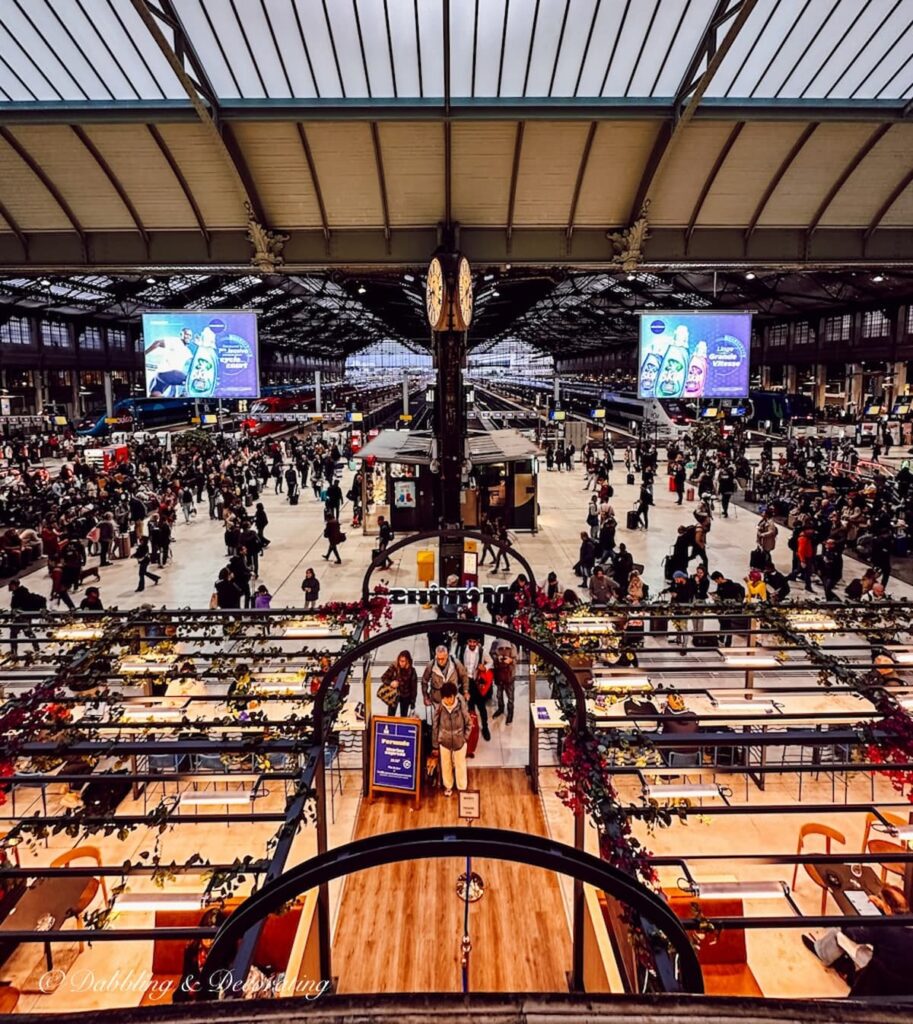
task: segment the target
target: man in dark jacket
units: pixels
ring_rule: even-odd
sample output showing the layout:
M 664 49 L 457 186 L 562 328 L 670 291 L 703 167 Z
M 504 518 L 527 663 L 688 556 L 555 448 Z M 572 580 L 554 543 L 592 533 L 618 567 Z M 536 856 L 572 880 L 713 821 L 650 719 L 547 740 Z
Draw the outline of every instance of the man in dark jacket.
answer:
M 828 539 L 825 543 L 824 549 L 817 559 L 817 569 L 824 588 L 826 600 L 832 601 L 836 599 L 834 589 L 842 578 L 844 570 L 842 557 L 834 540 Z
M 35 594 L 26 587 L 17 579 L 12 579 L 8 585 L 10 593 L 10 608 L 14 615 L 14 619 L 19 619 L 15 612 L 36 612 L 45 609 L 47 605 L 46 599 L 41 595 Z M 18 651 L 17 637 L 21 631 L 24 635 L 31 638 L 34 650 L 39 652 L 39 646 L 33 631 L 29 625 L 18 625 L 10 624 L 10 650 L 13 658 L 17 657 Z
M 717 601 L 722 604 L 743 604 L 745 599 L 745 589 L 740 583 L 727 579 L 719 570 L 711 574 L 711 580 L 717 584 L 715 595 Z M 732 633 L 740 628 L 744 628 L 742 617 L 732 617 L 720 616 L 718 620 L 722 635 L 721 644 L 728 647 L 732 645 Z
M 588 586 L 590 577 L 592 573 L 596 555 L 596 547 L 594 542 L 588 532 L 581 532 L 580 535 L 581 542 L 579 552 L 579 560 L 576 569 L 578 573 L 581 577 L 583 586 Z

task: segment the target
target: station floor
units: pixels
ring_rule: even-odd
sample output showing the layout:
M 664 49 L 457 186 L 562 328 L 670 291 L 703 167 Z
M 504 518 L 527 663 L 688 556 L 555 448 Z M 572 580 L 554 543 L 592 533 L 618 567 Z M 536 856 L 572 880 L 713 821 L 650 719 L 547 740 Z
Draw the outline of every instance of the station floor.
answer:
M 341 565 L 325 562 L 321 507 L 308 490 L 295 508 L 269 489 L 264 496 L 272 544 L 262 559 L 260 576 L 274 594 L 273 607 L 300 607 L 300 583 L 306 567 L 313 567 L 322 582 L 321 600 L 356 600 L 374 541 L 350 527 Z M 226 560 L 221 529 L 207 518 L 205 506 L 190 524 L 177 523 L 172 557 L 159 585 L 134 594 L 136 571 L 133 560 L 102 570 L 101 593 L 106 606 L 207 607 L 215 576 Z M 391 943 L 401 925 L 426 935 L 428 948 L 444 944 L 428 971 L 444 971 L 446 980 L 417 979 L 415 989 L 454 989 L 458 975 L 459 934 L 436 935 L 434 910 L 424 897 L 433 876 L 421 882 L 408 871 L 367 883 L 334 883 L 331 892 L 337 949 L 347 959 L 361 952 L 348 915 L 363 896 L 378 903 L 362 912 L 361 936 L 367 936 L 390 903 L 391 887 L 406 883 L 422 919 L 390 925 Z M 809 819 L 803 813 L 756 817 L 749 810 L 737 816 L 690 818 L 649 834 L 639 825 L 634 827 L 648 847 L 659 853 L 720 855 L 765 852 L 795 853 L 799 826 Z M 542 472 L 539 478 L 540 531 L 535 535 L 519 533 L 515 540 L 541 580 L 553 568 L 566 587 L 575 581 L 572 571 L 589 496 L 580 467 L 570 473 Z M 766 997 L 823 997 L 844 995 L 847 987 L 803 948 L 799 929 L 747 932 L 748 960 Z M 516 719 L 509 727 L 503 717 L 492 722 L 492 742 L 482 742 L 469 770 L 469 785 L 482 791 L 484 824 L 501 824 L 505 773 L 514 785 L 525 776 L 502 769 L 522 769 L 528 762 L 528 691 L 525 675 L 518 684 Z M 644 568 L 654 594 L 663 588 L 661 560 L 670 548 L 677 526 L 691 519 L 691 507 L 677 508 L 659 478 L 649 530 L 626 531 L 623 514 L 633 505 L 638 488 L 626 485 L 623 466 L 613 474 L 618 534 Z M 24 989 L 19 1012 L 59 1012 L 138 1004 L 140 992 L 80 990 L 64 983 L 53 993 L 43 995 L 34 982 L 43 960 L 40 947 L 22 947 L 6 965 L 2 974 Z M 371 806 L 361 799 L 360 756 L 355 746 L 342 757 L 342 793 L 335 793 L 330 843 L 336 846 L 381 827 L 387 796 Z M 215 830 L 202 826 L 181 826 L 162 836 L 163 851 L 180 862 L 199 850 L 216 861 L 225 853 L 220 836 L 239 854 L 261 855 L 272 827 L 220 826 Z M 715 518 L 709 541 L 710 567 L 741 580 L 753 542 L 757 515 L 733 506 L 731 519 Z M 549 749 L 543 745 L 539 800 L 541 826 L 556 839 L 572 843 L 573 818 L 557 797 L 559 785 Z M 571 885 L 562 878 L 553 897 L 542 897 L 561 949 L 552 968 L 561 964 L 569 925 Z M 120 863 L 152 845 L 149 837 L 134 832 L 125 840 L 96 837 L 106 863 Z M 841 812 L 842 782 L 835 807 L 823 819 L 846 834 L 848 851 L 860 849 L 864 816 Z M 794 776 L 774 776 L 763 793 L 751 786 L 750 802 L 791 802 L 801 809 Z M 379 959 L 346 978 L 342 960 L 336 971 L 348 992 L 376 985 L 386 951 L 380 944 L 371 956 Z M 473 947 L 480 958 L 509 958 L 511 937 L 500 923 Z M 400 585 L 415 584 L 416 548 L 406 548 L 383 578 Z M 151 944 L 120 943 L 117 960 L 137 972 L 149 971 Z M 525 902 L 524 888 L 495 873 L 498 882 L 485 898 L 510 899 L 518 922 Z M 830 804 L 834 798 L 830 779 L 807 779 L 801 803 Z M 23 864 L 44 863 L 73 843 L 64 836 L 54 836 L 47 849 L 23 850 Z M 803 875 L 796 886 L 796 899 L 805 913 L 818 913 L 821 892 Z M 111 944 L 99 943 L 83 951 L 76 962 L 85 971 L 105 968 Z M 456 822 L 456 802 L 432 796 L 428 823 Z M 290 864 L 316 853 L 312 830 L 306 826 L 296 839 Z M 746 902 L 749 915 L 789 914 L 786 903 Z M 735 868 L 724 860 L 708 865 L 702 878 L 731 879 Z M 870 800 L 868 778 L 850 779 L 848 800 Z M 397 608 L 396 624 L 431 615 L 416 607 Z M 740 866 L 738 878 L 767 879 L 771 868 Z M 30 588 L 48 594 L 48 581 L 43 569 L 25 580 Z M 420 671 L 428 661 L 425 638 L 411 644 Z M 789 564 L 784 531 L 774 557 L 780 568 Z M 894 800 L 889 783 L 876 779 L 876 800 Z M 889 588 L 895 598 L 913 597 L 913 588 L 898 582 Z M 261 809 L 281 808 L 285 795 L 277 788 Z M 448 870 L 440 885 L 452 901 L 455 871 Z M 520 988 L 533 965 L 502 981 Z M 397 652 L 383 649 L 378 656 L 378 672 Z M 528 965 L 531 946 L 526 935 L 520 963 Z M 588 831 L 587 846 L 595 852 L 595 833 Z M 125 814 L 137 808 L 129 801 L 121 807 Z M 662 881 L 674 886 L 675 871 Z M 745 795 L 734 785 L 736 803 Z M 516 571 L 496 577 L 510 581 Z M 848 575 L 856 564 L 847 560 Z

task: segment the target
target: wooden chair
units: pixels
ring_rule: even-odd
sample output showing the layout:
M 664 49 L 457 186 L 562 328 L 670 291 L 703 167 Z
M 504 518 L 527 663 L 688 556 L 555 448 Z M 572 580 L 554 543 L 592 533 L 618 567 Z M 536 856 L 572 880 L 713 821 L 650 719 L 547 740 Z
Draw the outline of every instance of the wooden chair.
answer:
M 866 815 L 866 822 L 862 846 L 862 850 L 877 855 L 883 855 L 887 857 L 908 852 L 904 845 L 881 839 L 871 839 L 870 835 L 873 827 L 876 823 L 881 824 L 881 820 L 871 812 Z M 903 879 L 906 865 L 902 862 L 881 862 L 881 881 L 884 885 L 889 871 Z M 891 824 L 899 827 L 909 825 L 908 821 L 898 815 L 885 812 L 882 817 Z
M 0 1014 L 10 1014 L 14 1012 L 18 1003 L 20 995 L 20 990 L 14 986 L 3 983 L 0 983 Z
M 846 840 L 843 834 L 827 825 L 816 823 L 808 823 L 800 828 L 797 849 L 797 855 L 802 854 L 806 838 L 813 836 L 823 836 L 825 840 L 825 854 L 830 854 L 832 850 L 832 843 L 846 844 Z M 827 884 L 818 871 L 812 864 L 806 863 L 802 865 L 811 879 L 822 890 L 821 909 L 820 914 L 825 915 L 827 898 L 829 890 Z M 798 869 L 800 864 L 795 864 L 792 886 L 793 890 L 796 889 Z
M 83 928 L 83 914 L 94 899 L 100 887 L 106 902 L 108 897 L 105 879 L 103 875 L 99 878 L 87 878 L 85 887 L 73 909 L 78 930 Z M 102 863 L 100 850 L 93 846 L 79 846 L 55 858 L 51 863 L 51 867 L 64 867 L 79 859 L 91 859 L 100 867 Z M 78 950 L 83 951 L 84 945 L 81 941 Z

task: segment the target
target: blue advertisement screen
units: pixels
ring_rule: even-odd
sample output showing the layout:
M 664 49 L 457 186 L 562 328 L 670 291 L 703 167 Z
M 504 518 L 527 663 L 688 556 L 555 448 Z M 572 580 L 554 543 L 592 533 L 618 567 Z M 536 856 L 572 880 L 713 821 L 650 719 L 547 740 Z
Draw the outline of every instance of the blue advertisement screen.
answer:
M 638 396 L 642 398 L 675 399 L 723 398 L 742 398 L 748 395 L 751 328 L 752 314 L 747 312 L 715 312 L 711 313 L 672 312 L 640 314 L 640 338 L 638 372 Z
M 372 782 L 374 786 L 413 792 L 418 784 L 418 766 L 420 735 L 420 722 L 403 722 L 391 721 L 382 716 L 377 716 L 372 721 L 374 729 L 373 741 L 374 745 L 372 770 L 373 774 Z
M 142 324 L 147 397 L 160 397 L 193 399 L 216 398 L 259 398 L 257 314 L 249 311 L 168 311 L 142 314 Z

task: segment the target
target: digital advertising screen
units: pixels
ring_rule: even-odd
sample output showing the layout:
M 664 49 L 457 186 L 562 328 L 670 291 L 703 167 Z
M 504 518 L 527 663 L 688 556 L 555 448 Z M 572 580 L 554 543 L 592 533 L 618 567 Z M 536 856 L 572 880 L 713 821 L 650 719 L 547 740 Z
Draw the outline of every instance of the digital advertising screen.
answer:
M 750 343 L 752 314 L 748 312 L 688 312 L 641 313 L 638 382 L 638 397 L 643 398 L 672 399 L 743 398 L 748 396 Z
M 147 397 L 198 399 L 210 398 L 245 399 L 260 397 L 258 355 L 257 318 L 256 312 L 237 310 L 183 310 L 142 313 L 142 324 Z

